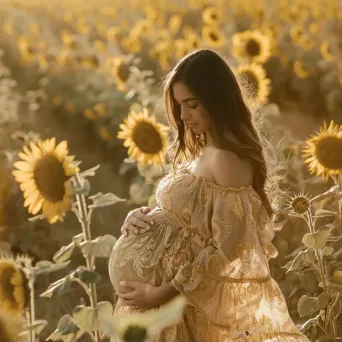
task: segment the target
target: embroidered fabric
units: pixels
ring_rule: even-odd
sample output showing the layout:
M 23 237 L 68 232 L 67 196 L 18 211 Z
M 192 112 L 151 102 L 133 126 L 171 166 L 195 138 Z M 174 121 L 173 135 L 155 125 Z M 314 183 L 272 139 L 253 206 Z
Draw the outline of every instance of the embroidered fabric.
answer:
M 169 282 L 186 297 L 188 302 L 182 323 L 166 328 L 160 335 L 151 337 L 152 341 L 216 342 L 221 341 L 286 341 L 290 342 L 309 341 L 306 337 L 300 333 L 288 314 L 285 298 L 275 281 L 270 276 L 268 260 L 277 256 L 277 251 L 271 242 L 274 236 L 274 228 L 258 195 L 251 186 L 236 188 L 224 188 L 195 175 L 186 168 L 182 168 L 174 177 L 170 174 L 164 177 L 158 186 L 156 194 L 157 206 L 149 215 L 156 222 L 150 231 L 137 235 L 121 236 L 113 249 L 109 262 L 109 272 L 112 283 L 116 290 L 121 280 L 148 282 L 154 285 Z M 121 315 L 143 310 L 126 306 L 119 299 L 114 312 Z

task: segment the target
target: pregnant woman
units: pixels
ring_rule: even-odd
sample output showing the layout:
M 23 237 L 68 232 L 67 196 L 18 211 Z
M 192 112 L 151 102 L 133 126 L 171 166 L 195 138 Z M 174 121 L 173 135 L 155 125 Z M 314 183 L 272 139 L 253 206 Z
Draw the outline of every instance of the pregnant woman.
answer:
M 168 75 L 164 85 L 165 110 L 174 133 L 174 141 L 169 151 L 173 162 L 172 171 L 161 180 L 156 191 L 157 207 L 151 211 L 143 208 L 131 212 L 126 219 L 122 229 L 123 234 L 114 247 L 109 262 L 109 273 L 118 297 L 115 312 L 121 315 L 138 312 L 161 305 L 180 293 L 188 300 L 181 323 L 165 328 L 158 336 L 152 336 L 151 341 L 194 342 L 249 341 L 309 342 L 307 338 L 299 332 L 289 315 L 284 297 L 276 282 L 271 278 L 268 263 L 269 258 L 276 257 L 277 251 L 271 242 L 274 236 L 273 212 L 265 186 L 268 175 L 264 153 L 258 133 L 252 122 L 251 113 L 244 100 L 236 78 L 224 59 L 211 50 L 198 50 L 184 57 Z

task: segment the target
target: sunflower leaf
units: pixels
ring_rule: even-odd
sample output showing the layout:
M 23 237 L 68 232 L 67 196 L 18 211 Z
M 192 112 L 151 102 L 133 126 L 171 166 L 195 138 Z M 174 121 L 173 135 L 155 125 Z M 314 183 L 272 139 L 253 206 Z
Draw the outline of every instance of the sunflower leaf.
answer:
M 51 284 L 49 286 L 47 290 L 41 294 L 40 293 L 40 297 L 44 297 L 51 298 L 53 294 L 54 295 L 60 295 L 68 291 L 71 285 L 71 281 L 69 277 L 69 276 L 62 278 Z
M 40 334 L 43 329 L 47 326 L 48 322 L 49 321 L 43 320 L 37 320 L 32 323 L 32 324 L 25 326 L 23 331 L 22 332 L 22 333 L 26 333 L 29 331 L 33 331 L 37 334 Z
M 82 330 L 91 332 L 92 331 L 96 329 L 94 329 L 95 321 L 95 315 L 94 311 L 91 307 L 87 307 L 83 305 L 77 305 L 73 310 L 73 322 Z
M 310 297 L 306 295 L 304 295 L 299 299 L 298 306 L 298 311 L 301 317 L 305 316 L 310 315 L 325 307 L 329 301 L 331 297 L 327 292 L 323 292 L 317 297 Z
M 291 264 L 287 264 L 282 268 L 288 267 L 286 274 L 287 273 L 293 271 L 298 271 L 309 265 L 311 261 L 310 262 L 310 257 L 309 253 L 311 253 L 309 249 L 308 249 L 304 251 L 300 251 L 293 261 L 292 262 Z
M 53 257 L 53 260 L 57 263 L 59 263 L 67 261 L 71 256 L 76 246 L 75 242 L 74 241 L 72 242 L 66 246 L 62 246 L 58 252 L 57 251 Z
M 103 194 L 100 192 L 93 196 L 90 196 L 89 199 L 93 200 L 93 204 L 88 206 L 90 210 L 92 208 L 103 207 L 115 204 L 118 202 L 122 202 L 126 201 L 126 199 L 122 199 L 115 195 L 116 194 L 110 193 Z
M 95 175 L 95 171 L 101 166 L 99 165 L 96 166 L 91 168 L 80 173 L 80 177 L 81 176 L 84 178 L 89 176 L 93 176 Z
M 28 220 L 31 222 L 35 222 L 39 220 L 42 220 L 46 218 L 44 214 L 39 214 L 41 215 L 37 215 L 29 218 Z
M 91 284 L 95 284 L 99 282 L 101 279 L 101 275 L 98 273 L 97 272 L 88 270 L 85 266 L 79 266 L 72 274 L 72 276 L 79 279 L 84 283 L 87 285 Z
M 331 255 L 334 251 L 335 250 L 331 247 L 327 246 L 325 246 L 322 251 L 323 256 L 327 256 Z
M 70 260 L 66 261 L 67 262 L 53 263 L 47 260 L 43 260 L 38 262 L 37 262 L 34 267 L 31 267 L 30 270 L 34 272 L 36 275 L 44 273 L 50 273 L 65 268 L 70 262 Z
M 318 209 L 320 210 L 317 210 L 315 214 L 315 218 L 324 217 L 329 216 L 336 215 L 336 212 L 331 211 L 323 209 Z
M 79 246 L 81 250 L 84 255 L 90 255 L 93 257 L 109 257 L 112 249 L 115 244 L 117 240 L 114 236 L 107 234 L 106 235 L 97 237 L 95 240 L 87 241 L 83 241 Z
M 316 249 L 320 249 L 324 247 L 330 235 L 330 230 L 321 230 L 321 231 L 313 233 L 306 233 L 303 237 L 302 241 L 304 245 L 310 248 Z
M 75 195 L 83 195 L 87 196 L 89 194 L 91 186 L 89 181 L 85 179 L 82 179 L 82 181 L 80 185 L 75 185 L 74 183 L 70 182 L 70 185 L 72 190 Z
M 73 240 L 76 245 L 78 246 L 84 239 L 84 233 L 80 233 L 80 234 L 73 236 Z
M 66 315 L 62 317 L 58 323 L 57 328 L 47 339 L 47 340 L 58 341 L 62 340 L 64 342 L 72 342 L 77 340 L 83 335 L 85 331 L 80 329 L 79 328 L 73 321 L 71 316 L 70 315 Z

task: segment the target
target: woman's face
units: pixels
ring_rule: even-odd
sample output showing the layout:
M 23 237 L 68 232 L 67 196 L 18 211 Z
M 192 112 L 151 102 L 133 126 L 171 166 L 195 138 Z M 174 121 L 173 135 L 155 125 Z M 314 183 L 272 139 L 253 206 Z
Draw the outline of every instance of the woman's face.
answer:
M 195 134 L 200 134 L 205 132 L 210 129 L 210 116 L 208 112 L 201 103 L 188 89 L 183 82 L 179 81 L 173 85 L 173 89 L 174 99 L 177 106 L 179 106 L 181 114 L 181 120 L 183 120 L 184 124 L 190 128 Z

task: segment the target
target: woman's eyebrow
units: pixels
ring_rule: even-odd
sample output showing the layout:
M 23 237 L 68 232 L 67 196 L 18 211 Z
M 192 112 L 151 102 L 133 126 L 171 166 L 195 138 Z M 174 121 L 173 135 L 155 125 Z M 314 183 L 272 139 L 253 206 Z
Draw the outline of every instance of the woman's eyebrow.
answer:
M 181 101 L 184 103 L 192 100 L 198 100 L 195 98 L 187 98 Z M 176 99 L 174 100 L 178 103 L 179 103 Z

